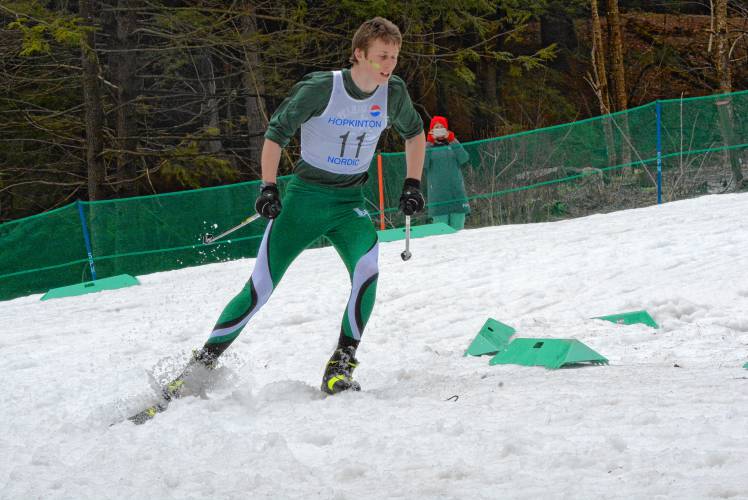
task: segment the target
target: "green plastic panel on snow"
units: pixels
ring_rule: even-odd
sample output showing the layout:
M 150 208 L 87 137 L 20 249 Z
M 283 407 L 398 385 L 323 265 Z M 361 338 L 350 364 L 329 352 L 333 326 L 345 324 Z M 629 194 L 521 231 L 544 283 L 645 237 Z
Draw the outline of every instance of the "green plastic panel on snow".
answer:
M 480 356 L 488 354 L 495 354 L 506 349 L 509 343 L 509 340 L 516 331 L 513 327 L 500 322 L 492 318 L 488 318 L 464 354 L 465 355 Z
M 428 224 L 415 226 L 411 226 L 410 238 L 419 238 L 429 236 L 445 234 L 451 234 L 458 231 L 445 223 L 434 223 L 432 224 Z M 405 228 L 393 228 L 395 229 L 382 230 L 378 231 L 379 241 L 382 242 L 387 242 L 401 240 L 405 239 Z
M 599 319 L 625 325 L 644 324 L 656 329 L 659 328 L 657 324 L 645 309 L 640 311 L 635 311 L 598 317 L 592 318 L 593 319 Z
M 127 274 L 123 274 L 115 276 L 63 287 L 50 289 L 46 294 L 41 297 L 41 300 L 46 300 L 87 294 L 107 290 L 117 289 L 141 284 L 136 278 Z
M 490 360 L 489 365 L 504 364 L 515 364 L 527 366 L 542 366 L 552 369 L 556 369 L 565 366 L 590 363 L 591 364 L 608 364 L 608 360 L 604 357 L 578 340 L 570 339 L 517 338 L 511 342 L 506 350 L 499 353 Z

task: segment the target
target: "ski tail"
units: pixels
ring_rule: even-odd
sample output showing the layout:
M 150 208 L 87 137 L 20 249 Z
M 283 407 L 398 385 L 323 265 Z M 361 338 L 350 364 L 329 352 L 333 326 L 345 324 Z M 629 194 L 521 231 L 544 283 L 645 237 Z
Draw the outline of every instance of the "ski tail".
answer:
M 169 402 L 165 400 L 136 413 L 127 419 L 132 422 L 136 425 L 141 425 L 147 422 L 155 417 L 159 413 L 165 411 L 168 407 Z

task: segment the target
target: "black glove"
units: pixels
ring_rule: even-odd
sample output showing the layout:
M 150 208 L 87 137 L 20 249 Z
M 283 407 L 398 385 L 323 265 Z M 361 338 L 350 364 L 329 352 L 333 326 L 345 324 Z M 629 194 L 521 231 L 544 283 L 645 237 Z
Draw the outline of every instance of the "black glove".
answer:
M 425 200 L 420 189 L 420 181 L 412 178 L 406 178 L 404 184 L 402 193 L 400 199 L 399 207 L 405 216 L 410 216 L 423 210 L 425 206 Z
M 275 219 L 280 213 L 282 208 L 280 196 L 276 183 L 262 183 L 260 194 L 257 199 L 255 205 L 256 212 L 258 213 L 263 217 L 269 219 Z

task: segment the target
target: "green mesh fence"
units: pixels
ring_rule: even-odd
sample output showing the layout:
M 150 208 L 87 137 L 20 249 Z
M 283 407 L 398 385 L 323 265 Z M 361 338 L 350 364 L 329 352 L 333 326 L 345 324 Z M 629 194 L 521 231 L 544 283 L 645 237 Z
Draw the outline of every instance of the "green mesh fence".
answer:
M 86 203 L 81 203 L 90 235 L 91 248 L 98 278 L 124 274 L 138 275 L 256 255 L 266 223 L 261 219 L 210 245 L 201 244 L 205 233 L 217 234 L 239 223 L 252 213 L 258 183 L 254 182 L 178 193 Z M 74 204 L 55 211 L 0 225 L 0 299 L 7 299 L 92 279 L 78 207 Z M 287 179 L 282 179 L 281 188 Z
M 431 215 L 457 210 L 466 203 L 470 210 L 465 227 L 555 220 L 648 205 L 702 195 L 733 190 L 741 177 L 748 174 L 748 91 L 725 95 L 662 101 L 619 113 L 494 139 L 463 143 L 461 153 L 456 146 L 429 149 L 423 183 L 428 203 L 428 211 L 415 219 L 414 224 L 429 223 Z M 241 222 L 252 213 L 258 182 L 252 182 L 193 191 L 80 204 L 88 225 L 97 278 L 126 273 L 138 275 L 202 264 L 255 256 L 266 224 L 262 219 L 211 245 L 201 244 L 204 233 L 217 234 Z M 0 225 L 0 301 L 92 279 L 77 203 L 53 211 Z M 383 153 L 382 162 L 384 199 L 380 201 L 377 165 L 373 162 L 365 192 L 367 207 L 378 228 L 383 214 L 387 228 L 403 224 L 396 208 L 405 175 L 404 154 Z M 281 178 L 281 191 L 287 179 Z
M 88 265 L 87 255 L 77 209 L 75 205 L 68 206 L 39 215 L 10 222 L 0 225 L 0 298 L 7 299 L 35 292 L 45 291 L 53 284 L 71 284 L 81 282 L 91 278 L 85 278 Z
M 661 198 L 663 202 L 732 190 L 739 176 L 748 176 L 748 91 L 726 95 L 662 101 L 619 113 L 493 139 L 462 144 L 469 161 L 460 169 L 470 210 L 465 227 L 555 220 L 654 204 L 658 202 L 658 106 L 660 111 L 661 161 Z M 390 222 L 401 224 L 395 210 L 404 175 L 405 159 L 403 154 L 383 154 L 387 215 Z M 441 195 L 445 191 L 428 167 L 428 159 L 424 175 L 428 205 L 433 209 L 439 205 L 454 206 L 457 198 Z M 427 213 L 418 218 L 421 224 L 430 220 Z M 433 156 L 440 152 L 434 148 L 426 154 Z

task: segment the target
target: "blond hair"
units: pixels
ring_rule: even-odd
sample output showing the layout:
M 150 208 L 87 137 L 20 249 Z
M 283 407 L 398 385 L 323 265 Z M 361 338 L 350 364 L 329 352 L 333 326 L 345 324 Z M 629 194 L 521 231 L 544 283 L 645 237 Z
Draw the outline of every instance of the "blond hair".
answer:
M 355 53 L 355 49 L 360 49 L 366 52 L 371 42 L 377 39 L 389 44 L 393 44 L 399 47 L 402 43 L 402 36 L 398 27 L 390 21 L 382 17 L 375 17 L 364 22 L 357 30 L 353 37 L 352 42 L 351 56 L 349 58 L 349 63 L 356 64 Z

